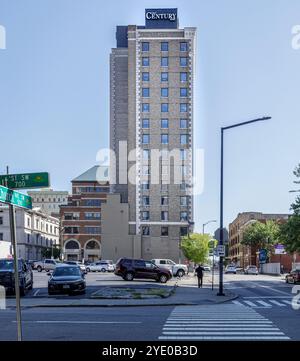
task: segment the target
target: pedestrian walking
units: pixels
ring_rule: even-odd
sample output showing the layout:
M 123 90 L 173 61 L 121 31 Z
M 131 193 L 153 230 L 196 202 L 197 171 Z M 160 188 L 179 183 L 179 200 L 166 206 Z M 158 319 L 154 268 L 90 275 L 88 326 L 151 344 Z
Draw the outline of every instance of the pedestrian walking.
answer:
M 199 266 L 195 269 L 196 276 L 197 274 L 198 282 L 198 288 L 202 288 L 203 282 L 203 273 L 204 269 L 201 265 L 197 265 Z

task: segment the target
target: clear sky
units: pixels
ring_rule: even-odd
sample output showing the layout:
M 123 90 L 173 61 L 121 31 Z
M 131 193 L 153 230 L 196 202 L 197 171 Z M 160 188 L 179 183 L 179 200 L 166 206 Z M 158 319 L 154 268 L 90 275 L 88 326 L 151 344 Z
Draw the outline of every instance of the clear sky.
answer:
M 196 197 L 195 204 L 196 229 L 201 230 L 202 223 L 211 219 L 219 219 L 219 128 L 223 126 L 265 115 L 273 116 L 270 121 L 233 130 L 226 134 L 225 148 L 225 188 L 224 209 L 226 226 L 241 211 L 288 212 L 294 195 L 287 193 L 293 186 L 293 170 L 300 159 L 300 50 L 293 50 L 291 28 L 300 23 L 300 0 L 174 0 L 170 1 L 118 0 L 105 1 L 93 0 L 0 0 L 0 25 L 5 26 L 7 35 L 7 49 L 0 52 L 0 172 L 4 173 L 7 163 L 12 173 L 35 171 L 50 171 L 53 189 L 70 190 L 70 180 L 95 164 L 97 150 L 108 145 L 109 113 L 109 50 L 115 46 L 115 25 L 144 24 L 144 9 L 148 7 L 178 7 L 180 26 L 196 26 L 198 30 L 197 43 L 197 69 L 195 95 L 195 138 L 196 146 L 205 150 L 205 186 L 203 194 Z M 212 231 L 217 227 L 211 224 L 206 231 Z

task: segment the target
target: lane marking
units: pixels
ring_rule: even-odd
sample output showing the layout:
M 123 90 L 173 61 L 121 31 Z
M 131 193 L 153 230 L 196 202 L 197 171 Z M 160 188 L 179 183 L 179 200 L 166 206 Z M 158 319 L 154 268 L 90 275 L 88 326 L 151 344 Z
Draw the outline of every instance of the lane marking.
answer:
M 181 331 L 177 332 L 167 331 L 168 332 L 163 332 L 165 336 L 166 335 L 224 335 L 224 333 L 222 332 L 214 332 L 216 331 L 211 332 L 207 331 L 209 332 L 188 331 L 182 332 Z M 276 331 L 264 332 L 257 331 L 253 332 L 249 331 L 242 332 L 238 331 L 234 331 L 232 332 L 226 332 L 226 335 L 285 335 L 283 334 L 285 333 Z
M 46 323 L 53 324 L 57 324 L 61 323 L 66 324 L 140 324 L 143 322 L 133 322 L 127 321 L 129 322 L 123 321 L 125 322 L 117 321 L 73 321 L 61 320 L 63 321 L 55 320 L 36 320 L 32 321 L 28 320 L 26 321 L 22 320 L 23 323 L 43 323 L 48 324 Z M 16 323 L 15 319 L 13 322 L 14 323 Z
M 275 300 L 270 300 L 268 301 L 278 306 L 285 307 L 286 307 L 286 305 Z
M 221 337 L 215 336 L 201 336 L 197 337 L 193 336 L 175 336 L 171 337 L 167 336 L 160 336 L 159 339 L 162 340 L 289 340 L 289 337 L 285 336 L 257 336 L 259 337 L 251 336 L 235 336 L 237 337 L 229 336 L 225 336 Z
M 244 303 L 245 303 L 250 306 L 252 307 L 256 307 L 256 303 L 255 305 L 253 302 L 245 300 Z
M 242 306 L 242 303 L 238 301 L 235 300 L 233 301 L 232 302 L 237 305 Z
M 40 291 L 40 289 L 39 289 L 35 291 L 33 296 L 36 297 L 37 295 Z
M 198 328 L 182 328 L 184 327 L 177 328 L 173 327 L 175 328 L 163 328 L 163 331 L 177 331 L 175 330 L 184 331 L 232 331 L 232 333 L 240 333 L 240 331 L 256 331 L 255 334 L 260 334 L 260 331 L 281 331 L 277 328 L 270 327 L 268 328 L 258 328 L 258 329 L 251 327 L 253 328 L 244 327 L 246 328 L 240 328 L 239 327 L 238 332 L 233 332 L 235 331 L 231 329 L 233 328 L 220 327 L 214 328 L 208 328 L 204 327 Z M 210 332 L 206 332 L 206 334 L 210 334 Z M 163 332 L 164 334 L 167 332 Z
M 261 300 L 257 300 L 257 304 L 258 303 L 264 306 L 268 307 L 272 307 L 273 306 L 268 303 Z
M 271 299 L 276 298 L 292 298 L 292 296 L 243 296 L 243 299 L 253 299 L 260 298 L 258 299 L 262 298 L 264 299 L 269 298 L 267 299 L 273 298 Z

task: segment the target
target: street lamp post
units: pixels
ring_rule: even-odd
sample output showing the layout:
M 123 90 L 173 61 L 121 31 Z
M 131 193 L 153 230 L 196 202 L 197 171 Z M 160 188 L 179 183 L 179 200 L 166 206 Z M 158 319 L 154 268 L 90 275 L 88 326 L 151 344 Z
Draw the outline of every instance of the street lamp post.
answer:
M 221 172 L 220 179 L 220 234 L 219 245 L 223 246 L 224 245 L 223 238 L 223 168 L 224 152 L 223 148 L 224 144 L 224 134 L 225 130 L 227 130 L 252 123 L 267 120 L 272 118 L 270 117 L 261 117 L 263 118 L 252 119 L 254 120 L 247 121 L 240 123 L 234 124 L 230 126 L 225 127 L 221 127 L 221 161 L 220 174 Z M 219 296 L 224 296 L 223 285 L 223 256 L 220 256 L 219 267 L 219 292 L 216 294 Z
M 202 228 L 202 234 L 204 235 L 205 230 L 205 226 L 211 223 L 218 222 L 215 220 L 211 220 L 209 221 L 205 222 L 207 223 L 203 223 Z

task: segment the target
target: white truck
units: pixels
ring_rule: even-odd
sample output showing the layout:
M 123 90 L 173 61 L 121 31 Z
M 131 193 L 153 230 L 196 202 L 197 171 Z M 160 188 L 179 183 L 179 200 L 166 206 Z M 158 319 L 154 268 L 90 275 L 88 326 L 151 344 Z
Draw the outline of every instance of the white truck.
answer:
M 181 264 L 177 264 L 173 261 L 169 259 L 152 259 L 151 262 L 160 267 L 168 269 L 172 272 L 172 275 L 177 277 L 181 277 L 186 274 L 188 274 L 188 269 L 187 265 Z
M 51 270 L 54 270 L 59 262 L 58 262 L 53 259 L 45 259 L 45 260 L 37 262 L 34 263 L 34 268 L 37 269 L 38 272 L 42 272 L 44 269 L 47 272 Z

